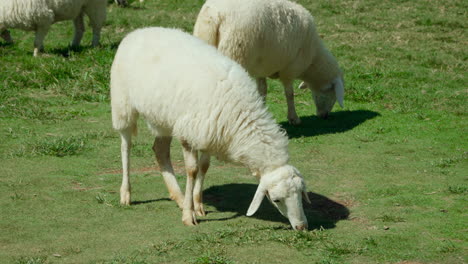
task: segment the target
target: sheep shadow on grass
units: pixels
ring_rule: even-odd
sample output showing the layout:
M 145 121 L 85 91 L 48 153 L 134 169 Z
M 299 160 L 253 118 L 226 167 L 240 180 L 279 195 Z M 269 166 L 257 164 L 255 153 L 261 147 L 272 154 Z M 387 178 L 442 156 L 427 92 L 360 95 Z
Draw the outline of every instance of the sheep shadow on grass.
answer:
M 346 111 L 332 112 L 326 121 L 316 116 L 301 117 L 302 124 L 297 126 L 290 125 L 287 121 L 279 123 L 287 132 L 289 138 L 307 137 L 344 132 L 348 131 L 361 124 L 380 115 L 379 113 L 373 111 L 363 110 L 356 110 L 352 111 Z
M 59 48 L 55 48 L 47 50 L 46 48 L 45 54 L 50 54 L 59 55 L 65 58 L 66 58 L 70 57 L 71 53 L 83 53 L 83 52 L 92 48 L 94 48 L 90 45 L 79 45 L 81 46 L 74 47 L 70 46 L 66 46 Z
M 70 46 L 66 46 L 59 48 L 54 48 L 50 50 L 45 52 L 46 54 L 48 53 L 63 56 L 61 57 L 68 58 L 73 53 L 82 53 L 88 50 L 93 49 L 100 49 L 98 48 L 104 49 L 117 50 L 118 47 L 120 43 L 120 41 L 116 42 L 112 42 L 108 44 L 103 44 L 101 43 L 98 47 L 94 47 L 91 45 L 82 45 L 75 47 Z
M 1 38 L 0 40 L 0 48 L 5 47 L 13 46 L 15 44 L 13 43 L 3 42 Z
M 167 198 L 160 198 L 158 199 L 143 200 L 139 201 L 133 201 L 132 200 L 131 205 L 135 205 L 151 203 L 155 202 L 164 201 L 172 201 L 171 199 Z
M 199 218 L 199 222 L 210 221 L 222 221 L 231 219 L 246 215 L 247 210 L 258 186 L 254 184 L 227 184 L 210 187 L 204 191 L 204 204 L 215 207 L 218 212 L 232 212 L 236 214 L 234 216 L 218 219 L 214 219 L 209 217 L 205 218 Z M 346 206 L 319 194 L 311 192 L 307 192 L 312 203 L 308 204 L 304 201 L 304 211 L 308 220 L 309 230 L 323 228 L 327 229 L 334 228 L 338 221 L 347 219 L 349 215 L 349 210 Z M 262 204 L 256 213 L 252 217 L 266 221 L 279 222 L 289 224 L 288 219 L 282 216 L 276 208 L 265 198 Z

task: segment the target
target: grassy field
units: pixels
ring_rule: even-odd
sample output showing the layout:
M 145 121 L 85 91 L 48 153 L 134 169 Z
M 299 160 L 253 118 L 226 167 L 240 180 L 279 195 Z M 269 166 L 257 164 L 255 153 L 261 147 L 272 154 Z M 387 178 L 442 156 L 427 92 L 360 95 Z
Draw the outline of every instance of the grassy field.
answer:
M 298 1 L 314 14 L 319 32 L 344 69 L 346 85 L 345 109 L 335 108 L 329 121 L 316 118 L 310 92 L 296 89 L 297 110 L 304 124 L 295 128 L 287 124 L 285 99 L 282 88 L 276 81 L 269 82 L 268 106 L 278 122 L 287 130 L 290 140 L 291 163 L 304 174 L 313 204 L 305 207 L 310 227 L 308 232 L 292 232 L 287 221 L 266 201 L 253 217 L 244 216 L 256 188 L 256 181 L 245 168 L 213 160 L 205 185 L 205 207 L 209 212 L 196 227 L 184 227 L 181 222 L 181 212 L 168 196 L 151 149 L 152 139 L 142 123 L 132 154 L 132 183 L 134 204 L 128 207 L 119 206 L 120 167 L 120 139 L 111 126 L 109 99 L 109 69 L 119 41 L 133 29 L 148 26 L 178 27 L 190 33 L 203 1 L 148 0 L 143 4 L 134 1 L 127 9 L 110 4 L 101 47 L 90 49 L 91 34 L 88 27 L 81 49 L 69 50 L 67 46 L 73 35 L 70 21 L 53 25 L 45 41 L 46 54 L 36 59 L 32 55 L 33 33 L 12 29 L 15 45 L 0 44 L 0 263 L 33 264 L 56 263 L 193 263 L 197 264 L 218 263 L 468 263 L 467 223 L 468 173 L 467 111 L 468 2 L 461 0 L 393 0 L 314 0 Z M 180 184 L 184 186 L 183 160 L 179 142 L 173 143 L 173 157 Z

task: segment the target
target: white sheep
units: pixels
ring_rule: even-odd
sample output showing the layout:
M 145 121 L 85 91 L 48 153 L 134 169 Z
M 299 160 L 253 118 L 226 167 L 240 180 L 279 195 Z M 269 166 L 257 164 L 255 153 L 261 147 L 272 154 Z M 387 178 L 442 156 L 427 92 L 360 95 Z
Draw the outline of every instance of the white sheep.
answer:
M 300 124 L 301 121 L 295 110 L 293 84 L 294 79 L 301 79 L 306 82 L 311 90 L 316 107 L 318 116 L 326 118 L 337 100 L 343 108 L 344 87 L 342 73 L 334 57 L 325 47 L 316 30 L 311 14 L 303 7 L 295 3 L 284 0 L 207 0 L 199 13 L 194 29 L 194 35 L 204 40 L 246 68 L 250 75 L 256 78 L 259 91 L 265 97 L 267 93 L 266 78 L 279 78 L 284 87 L 288 108 L 288 121 L 293 124 Z
M 79 46 L 85 29 L 83 17 L 85 13 L 89 17 L 93 32 L 93 36 L 92 45 L 95 46 L 99 45 L 100 35 L 101 29 L 106 18 L 106 10 L 107 0 L 1 0 L 0 5 L 0 35 L 6 42 L 13 43 L 8 28 L 17 28 L 31 31 L 35 31 L 34 52 L 35 57 L 43 50 L 43 41 L 51 25 L 58 21 L 69 20 L 73 20 L 75 30 L 74 37 L 71 44 L 74 47 Z
M 179 30 L 160 28 L 145 28 L 133 32 L 124 38 L 117 51 L 111 70 L 111 101 L 113 126 L 121 135 L 121 148 L 123 171 L 123 178 L 120 192 L 121 204 L 130 205 L 129 156 L 132 132 L 136 133 L 137 117 L 142 116 L 155 136 L 153 148 L 171 197 L 183 210 L 182 220 L 185 225 L 196 225 L 196 215 L 205 215 L 202 203 L 202 190 L 203 180 L 209 165 L 211 154 L 221 159 L 240 163 L 246 166 L 261 179 L 255 195 L 247 213 L 249 216 L 255 213 L 266 194 L 282 214 L 288 218 L 294 229 L 307 229 L 307 221 L 303 210 L 301 196 L 307 197 L 304 180 L 298 170 L 287 164 L 289 157 L 287 149 L 288 139 L 267 110 L 253 82 L 246 71 L 238 64 L 218 52 L 215 48 L 192 36 Z M 178 186 L 170 159 L 170 144 L 173 136 L 182 142 L 187 179 L 185 198 Z

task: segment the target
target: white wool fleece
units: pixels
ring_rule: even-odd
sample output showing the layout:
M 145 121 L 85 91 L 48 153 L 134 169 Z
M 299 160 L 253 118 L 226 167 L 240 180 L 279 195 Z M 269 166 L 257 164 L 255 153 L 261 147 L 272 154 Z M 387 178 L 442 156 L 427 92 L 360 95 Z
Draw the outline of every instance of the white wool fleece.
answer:
M 314 94 L 318 114 L 325 117 L 331 110 L 336 100 L 343 106 L 343 96 L 342 73 L 336 60 L 324 45 L 316 30 L 312 15 L 303 7 L 293 2 L 282 0 L 207 0 L 200 11 L 195 25 L 193 34 L 214 46 L 224 54 L 240 64 L 257 80 L 259 92 L 266 97 L 266 78 L 279 78 L 284 87 L 288 104 L 288 119 L 294 124 L 299 124 L 300 120 L 297 115 L 294 104 L 293 81 L 299 79 L 305 81 Z M 326 103 L 316 101 L 318 97 L 326 99 Z
M 111 69 L 111 97 L 114 129 L 121 130 L 136 126 L 136 116 L 143 116 L 154 133 L 160 136 L 172 136 L 187 141 L 194 149 L 206 151 L 223 159 L 241 163 L 252 169 L 263 172 L 286 164 L 288 160 L 287 138 L 265 107 L 253 81 L 242 67 L 218 52 L 214 47 L 207 45 L 202 41 L 178 30 L 159 28 L 145 28 L 130 33 L 120 44 Z
M 136 132 L 137 118 L 141 115 L 155 135 L 154 150 L 170 195 L 182 209 L 182 222 L 189 226 L 197 224 L 196 215 L 205 215 L 202 203 L 203 178 L 209 166 L 209 155 L 243 164 L 260 177 L 260 183 L 246 215 L 254 215 L 270 188 L 278 198 L 277 206 L 288 219 L 296 230 L 307 230 L 307 220 L 303 211 L 302 198 L 305 188 L 302 178 L 292 166 L 288 165 L 287 137 L 268 112 L 254 82 L 240 65 L 223 55 L 212 46 L 208 45 L 201 40 L 179 30 L 160 28 L 148 28 L 135 31 L 125 37 L 118 49 L 111 70 L 111 98 L 113 127 L 121 134 L 122 174 L 122 183 L 120 191 L 121 204 L 130 205 L 131 199 L 129 151 L 131 147 L 131 131 Z M 170 141 L 172 136 L 180 139 L 183 150 L 187 179 L 185 195 L 181 192 L 176 180 L 170 160 Z M 199 151 L 202 157 L 197 158 Z
M 293 2 L 282 0 L 207 0 L 201 10 L 194 28 L 194 35 L 217 47 L 221 52 L 242 65 L 254 77 L 276 77 L 288 79 L 295 79 L 304 74 L 308 75 L 307 68 L 317 66 L 315 70 L 320 72 L 319 76 L 303 76 L 316 80 L 318 87 L 341 75 L 337 62 L 324 46 L 316 30 L 312 16 L 305 8 Z M 315 61 L 320 62 L 319 65 L 315 65 Z

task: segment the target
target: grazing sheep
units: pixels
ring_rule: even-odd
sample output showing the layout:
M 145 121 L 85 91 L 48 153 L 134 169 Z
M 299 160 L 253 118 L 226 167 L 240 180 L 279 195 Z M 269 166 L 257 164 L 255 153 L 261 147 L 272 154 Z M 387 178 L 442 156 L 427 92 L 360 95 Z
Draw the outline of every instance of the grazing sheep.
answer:
M 111 99 L 113 128 L 120 132 L 122 144 L 121 148 L 123 171 L 123 179 L 120 191 L 122 205 L 130 205 L 129 156 L 132 133 L 136 133 L 138 116 L 142 116 L 155 136 L 153 148 L 164 179 L 171 196 L 183 210 L 182 222 L 186 225 L 193 225 L 197 223 L 195 214 L 202 216 L 206 214 L 202 204 L 202 187 L 204 177 L 208 169 L 211 155 L 215 155 L 220 159 L 241 163 L 246 166 L 260 178 L 260 183 L 248 211 L 249 216 L 255 213 L 266 194 L 282 214 L 288 218 L 294 229 L 307 229 L 307 221 L 303 210 L 301 196 L 306 193 L 304 180 L 298 170 L 287 164 L 289 157 L 287 149 L 288 139 L 267 110 L 252 80 L 242 67 L 220 53 L 213 47 L 194 37 L 179 30 L 159 28 L 146 28 L 134 31 L 124 38 L 117 51 L 111 70 Z M 173 136 L 182 142 L 187 178 L 185 197 L 178 186 L 170 159 L 170 144 Z
M 43 41 L 51 25 L 56 22 L 66 20 L 73 20 L 75 31 L 74 37 L 71 45 L 75 47 L 80 44 L 85 29 L 83 17 L 85 13 L 89 17 L 91 25 L 93 29 L 93 36 L 92 45 L 95 46 L 99 45 L 101 28 L 106 18 L 106 10 L 107 0 L 1 0 L 0 5 L 0 36 L 8 42 L 13 43 L 12 39 L 7 29 L 10 28 L 17 28 L 25 30 L 35 31 L 36 34 L 34 44 L 34 56 L 37 56 L 43 49 Z
M 293 85 L 294 79 L 301 79 L 309 84 L 319 117 L 326 118 L 337 100 L 343 108 L 344 87 L 342 73 L 334 57 L 325 47 L 316 30 L 311 14 L 303 7 L 295 3 L 284 0 L 207 0 L 199 13 L 194 29 L 194 35 L 204 40 L 246 68 L 250 75 L 256 78 L 259 91 L 265 97 L 267 93 L 266 77 L 273 78 L 279 78 L 285 89 L 288 108 L 288 121 L 293 124 L 300 124 L 301 120 L 295 111 Z

